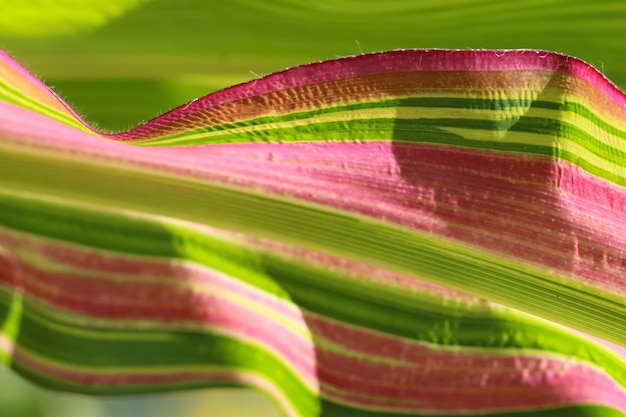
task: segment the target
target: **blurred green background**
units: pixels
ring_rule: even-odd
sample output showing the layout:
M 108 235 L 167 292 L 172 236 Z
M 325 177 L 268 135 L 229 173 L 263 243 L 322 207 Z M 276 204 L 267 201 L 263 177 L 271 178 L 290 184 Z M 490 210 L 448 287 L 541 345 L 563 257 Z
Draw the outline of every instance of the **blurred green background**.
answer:
M 626 32 L 626 2 L 622 0 L 530 0 L 512 1 L 490 0 L 335 0 L 298 1 L 289 0 L 0 0 L 0 45 L 55 89 L 88 120 L 107 130 L 127 129 L 188 101 L 220 88 L 299 64 L 367 52 L 401 48 L 534 48 L 558 51 L 582 58 L 602 70 L 618 85 L 626 86 L 626 67 L 624 60 Z
M 283 0 L 0 0 L 0 46 L 53 88 L 89 122 L 109 132 L 127 129 L 188 101 L 221 88 L 295 65 L 366 52 L 403 48 L 534 48 L 558 51 L 579 57 L 597 67 L 619 86 L 626 88 L 626 1 L 589 0 L 424 0 L 319 0 L 313 1 Z M 219 390 L 136 398 L 100 399 L 47 392 L 33 386 L 0 367 L 0 417 L 37 417 L 180 416 L 184 417 L 275 416 L 279 413 L 266 398 L 252 391 Z
M 6 368 L 0 366 L 0 417 L 244 417 L 279 417 L 280 413 L 270 400 L 257 391 L 238 389 L 219 389 L 134 397 L 98 398 L 47 391 L 35 386 L 13 374 Z

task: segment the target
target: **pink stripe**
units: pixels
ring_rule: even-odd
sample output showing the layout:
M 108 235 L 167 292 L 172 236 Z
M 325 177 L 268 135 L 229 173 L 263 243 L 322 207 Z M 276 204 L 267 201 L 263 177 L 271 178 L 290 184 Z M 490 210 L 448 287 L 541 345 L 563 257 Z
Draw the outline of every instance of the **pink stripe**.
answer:
M 626 294 L 626 284 L 621 273 L 626 267 L 626 237 L 619 233 L 620 227 L 606 228 L 600 233 L 596 232 L 598 222 L 617 225 L 624 224 L 626 193 L 623 188 L 598 179 L 567 163 L 547 157 L 393 142 L 337 143 L 294 143 L 272 144 L 262 143 L 160 148 L 131 147 L 82 134 L 59 124 L 15 107 L 0 112 L 0 118 L 6 118 L 8 133 L 28 138 L 29 132 L 38 131 L 39 139 L 30 146 L 50 147 L 75 156 L 155 169 L 161 172 L 174 172 L 187 176 L 255 189 L 262 188 L 273 194 L 290 196 L 390 221 L 509 256 L 569 275 L 577 275 L 591 283 L 621 294 Z M 574 190 L 582 200 L 590 199 L 596 206 L 593 221 L 573 211 L 561 188 L 568 178 L 576 185 Z M 20 125 L 14 120 L 29 120 L 29 125 Z
M 510 409 L 587 402 L 603 404 L 616 407 L 623 406 L 623 391 L 605 375 L 578 363 L 531 356 L 512 356 L 442 351 L 422 344 L 367 331 L 310 315 L 305 315 L 306 324 L 315 336 L 328 339 L 351 352 L 346 356 L 318 348 L 308 356 L 315 359 L 314 369 L 308 369 L 313 381 L 316 373 L 325 394 L 332 398 L 378 407 L 417 411 L 445 408 L 449 411 Z M 160 285 L 151 286 L 104 282 L 93 285 L 83 277 L 42 273 L 30 267 L 24 267 L 25 289 L 31 294 L 41 292 L 40 287 L 54 283 L 60 287 L 49 286 L 46 292 L 76 308 L 75 302 L 86 304 L 71 293 L 61 293 L 63 288 L 72 288 L 74 294 L 92 293 L 86 308 L 118 309 L 121 316 L 133 315 L 141 317 L 163 301 L 164 310 L 156 313 L 159 319 L 204 320 L 206 311 L 202 306 L 209 306 L 210 320 L 224 326 L 245 327 L 238 319 L 249 321 L 253 327 L 260 325 L 245 308 L 238 311 L 229 303 L 209 297 L 198 297 L 178 293 Z M 358 359 L 355 355 L 360 352 L 402 361 L 398 366 Z M 261 332 L 277 339 L 284 339 L 274 328 L 261 325 Z M 332 388 L 351 391 L 346 395 L 337 395 Z M 188 306 L 195 306 L 189 317 L 183 317 Z M 243 329 L 242 336 L 256 337 Z M 404 400 L 418 402 L 413 406 L 408 406 Z M 226 312 L 227 317 L 222 317 L 220 312 Z M 161 300 L 166 292 L 169 298 Z M 364 400 L 362 394 L 371 397 Z
M 261 291 L 250 285 L 204 266 L 183 260 L 143 257 L 98 250 L 17 232 L 0 229 L 0 248 L 4 245 L 24 254 L 34 254 L 56 264 L 75 269 L 75 273 L 88 272 L 98 275 L 107 274 L 110 278 L 123 276 L 139 285 L 158 279 L 169 281 L 168 285 L 177 286 L 199 284 L 212 285 L 243 296 L 274 311 L 282 317 L 296 321 L 301 321 L 301 314 L 296 306 L 265 291 Z M 224 232 L 202 226 L 197 226 L 208 233 L 228 235 Z M 0 282 L 11 282 L 8 278 L 4 279 L 0 278 Z M 230 239 L 234 239 L 236 234 L 229 234 Z M 103 275 L 103 285 L 108 285 Z M 19 267 L 19 263 L 15 260 L 15 267 Z M 0 250 L 0 262 L 3 254 Z
M 24 78 L 24 81 L 31 85 L 36 87 L 42 91 L 52 95 L 55 95 L 47 86 L 4 51 L 0 49 L 0 62 L 1 62 L 9 67 L 14 71 Z M 19 88 L 21 86 L 14 86 Z
M 12 356 L 14 352 L 15 348 L 13 341 L 9 340 L 5 335 L 1 334 L 0 335 L 0 351 L 9 356 Z
M 416 401 L 417 405 L 410 401 L 397 402 L 392 400 L 379 399 L 360 395 L 354 396 L 349 393 L 323 392 L 329 399 L 348 404 L 354 407 L 384 411 L 402 412 L 409 413 L 462 413 L 466 412 L 473 413 L 519 412 L 563 406 L 573 406 L 598 405 L 610 407 L 622 411 L 626 410 L 622 401 L 613 399 L 610 393 L 599 393 L 595 395 L 591 393 L 584 393 L 577 395 L 575 387 L 570 387 L 569 393 L 567 389 L 561 394 L 561 400 L 556 402 L 550 400 L 556 393 L 546 392 L 543 399 L 534 404 L 529 403 L 523 391 L 518 391 L 512 397 L 516 400 L 514 404 L 504 404 L 500 406 L 490 406 L 482 408 L 476 408 L 471 405 L 472 398 L 465 399 L 464 396 L 456 393 L 433 400 L 427 395 Z
M 358 404 L 416 412 L 428 412 L 493 411 L 511 409 L 524 409 L 581 403 L 595 403 L 626 410 L 626 393 L 609 376 L 586 365 L 572 360 L 562 360 L 522 354 L 512 355 L 481 353 L 472 353 L 465 350 L 443 350 L 423 344 L 341 324 L 319 317 L 307 315 L 307 322 L 315 334 L 343 347 L 350 353 L 346 355 L 320 349 L 317 354 L 319 379 L 324 395 Z M 359 357 L 359 353 L 383 356 L 398 362 L 394 365 Z M 336 389 L 345 391 L 343 395 L 337 394 Z
M 22 286 L 21 265 L 17 258 L 9 249 L 14 250 L 15 248 L 11 243 L 7 244 L 0 239 L 0 284 L 4 283 L 8 284 L 8 286 L 21 292 Z M 2 246 L 4 242 L 6 245 Z
M 390 221 L 510 256 L 568 274 L 576 274 L 591 283 L 618 293 L 626 293 L 626 283 L 621 277 L 626 265 L 626 238 L 618 232 L 626 221 L 626 190 L 597 178 L 569 163 L 545 157 L 427 145 L 381 142 L 358 143 L 243 144 L 176 149 L 180 156 L 186 151 L 192 159 L 186 166 L 194 166 L 194 174 L 251 188 L 261 187 L 275 194 L 286 195 Z M 347 163 L 345 155 L 351 155 Z
M 26 82 L 32 86 L 40 90 L 45 94 L 52 96 L 53 99 L 59 102 L 66 111 L 82 124 L 92 130 L 93 130 L 70 106 L 66 103 L 49 87 L 27 70 L 4 51 L 0 49 L 0 65 L 6 65 L 23 77 Z M 19 89 L 25 87 L 20 85 L 18 86 L 12 86 Z
M 74 370 L 41 361 L 18 348 L 15 353 L 15 361 L 37 373 L 76 384 L 87 385 L 96 388 L 101 387 L 101 392 L 106 393 L 108 387 L 115 386 L 150 385 L 153 391 L 158 390 L 160 384 L 167 390 L 178 384 L 221 384 L 228 385 L 235 384 L 248 387 L 255 387 L 270 395 L 277 404 L 287 415 L 295 417 L 299 415 L 283 392 L 271 382 L 264 377 L 242 371 L 218 371 L 202 370 L 182 372 L 176 372 L 164 369 L 159 372 L 150 369 L 143 373 L 139 372 L 131 373 L 118 372 L 108 374 Z
M 626 281 L 623 274 L 626 269 L 626 236 L 621 232 L 626 222 L 626 190 L 622 187 L 616 186 L 591 175 L 575 165 L 557 161 L 553 166 L 553 175 L 556 200 L 563 218 L 571 227 L 572 254 L 571 271 L 575 274 L 618 294 L 626 296 Z
M 315 354 L 312 342 L 299 336 L 270 318 L 247 308 L 211 294 L 202 294 L 195 292 L 188 286 L 177 286 L 154 284 L 119 283 L 108 281 L 100 281 L 78 275 L 60 274 L 40 271 L 25 265 L 25 292 L 30 296 L 46 302 L 57 308 L 96 318 L 122 319 L 132 329 L 134 321 L 149 320 L 163 324 L 156 327 L 168 329 L 168 324 L 173 324 L 175 328 L 207 324 L 247 340 L 253 340 L 274 351 L 276 355 L 287 361 L 294 370 L 311 385 L 315 387 Z
M 81 275 L 81 271 L 60 273 L 42 271 L 25 263 L 21 263 L 21 286 L 26 294 L 52 304 L 59 308 L 90 316 L 127 320 L 130 326 L 133 319 L 146 319 L 159 321 L 163 323 L 203 323 L 218 327 L 245 338 L 259 342 L 287 361 L 310 385 L 315 386 L 315 366 L 312 342 L 294 334 L 289 330 L 266 316 L 217 296 L 195 292 L 191 287 L 195 284 L 207 284 L 218 290 L 254 301 L 269 309 L 278 316 L 292 321 L 304 330 L 306 326 L 298 309 L 284 301 L 238 281 L 204 268 L 180 264 L 173 267 L 166 262 L 135 260 L 134 264 L 129 256 L 122 257 L 120 263 L 130 267 L 128 271 L 120 271 L 119 267 L 107 272 L 106 267 L 115 264 L 115 256 L 61 244 L 54 245 L 43 239 L 14 236 L 6 232 L 0 232 L 0 245 L 8 244 L 16 250 L 29 250 L 49 257 L 47 261 L 58 262 L 70 259 L 84 267 L 95 266 L 100 268 L 84 270 L 91 275 Z M 144 273 L 145 280 L 128 274 L 127 280 L 111 281 L 98 276 L 101 272 L 114 273 Z M 11 287 L 15 284 L 12 276 L 5 276 L 0 273 L 0 283 L 5 282 Z M 145 281 L 151 278 L 159 278 L 171 281 L 167 283 Z
M 222 90 L 175 109 L 148 123 L 117 136 L 121 138 L 130 138 L 138 136 L 178 119 L 221 103 L 267 93 L 276 90 L 320 83 L 345 78 L 350 78 L 383 73 L 422 71 L 469 71 L 536 70 L 555 71 L 576 76 L 591 83 L 619 106 L 626 107 L 626 95 L 594 68 L 581 60 L 561 54 L 546 51 L 524 50 L 495 51 L 491 50 L 398 50 L 357 56 L 299 66 L 258 79 Z
M 432 71 L 504 71 L 531 70 L 554 71 L 575 76 L 590 83 L 619 106 L 626 107 L 626 95 L 594 68 L 581 60 L 553 52 L 529 50 L 400 50 L 363 55 L 304 65 L 273 74 L 219 91 L 182 106 L 130 131 L 112 136 L 122 139 L 138 136 L 181 118 L 225 102 L 264 94 L 277 90 L 327 82 L 333 80 L 385 73 Z M 86 126 L 85 122 L 51 90 L 4 52 L 0 50 L 0 60 L 17 72 L 28 82 L 58 100 L 76 119 Z
M 570 330 L 579 334 L 584 337 L 592 340 L 608 349 L 618 356 L 620 356 L 623 362 L 626 363 L 626 347 L 618 345 L 608 341 L 598 338 L 598 337 L 581 332 L 574 329 L 570 329 Z
M 401 362 L 407 365 L 425 368 L 443 366 L 452 368 L 480 370 L 497 369 L 501 370 L 524 369 L 529 366 L 521 366 L 517 356 L 511 355 L 486 354 L 482 352 L 474 353 L 462 350 L 455 352 L 453 347 L 448 349 L 440 349 L 431 344 L 394 336 L 343 323 L 306 312 L 305 319 L 307 324 L 313 333 L 343 347 L 350 352 L 354 352 L 354 358 L 358 354 L 364 354 Z M 552 359 L 527 356 L 528 363 L 535 363 L 534 367 L 548 371 L 550 367 L 562 361 Z M 561 355 L 574 357 L 578 354 L 592 353 L 581 351 L 582 346 L 572 345 L 570 352 L 564 351 Z M 611 350 L 611 344 L 606 343 L 605 347 Z

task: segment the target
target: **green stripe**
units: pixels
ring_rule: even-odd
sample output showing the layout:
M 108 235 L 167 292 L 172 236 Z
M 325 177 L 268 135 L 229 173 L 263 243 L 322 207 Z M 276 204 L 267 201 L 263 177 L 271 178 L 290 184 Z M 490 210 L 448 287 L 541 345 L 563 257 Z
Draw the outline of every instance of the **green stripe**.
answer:
M 305 310 L 346 323 L 418 341 L 423 341 L 442 346 L 457 346 L 483 348 L 488 355 L 490 348 L 503 349 L 521 349 L 537 351 L 553 352 L 595 364 L 606 371 L 626 389 L 626 366 L 624 359 L 578 335 L 548 322 L 514 310 L 495 307 L 469 306 L 461 301 L 460 306 L 442 298 L 436 298 L 401 290 L 348 278 L 301 262 L 295 263 L 276 256 L 269 255 L 264 258 L 263 268 L 290 294 L 292 301 Z
M 211 388 L 247 388 L 260 389 L 257 387 L 242 383 L 211 381 L 212 380 L 200 381 L 187 381 L 176 383 L 153 383 L 108 385 L 104 387 L 100 385 L 90 385 L 83 383 L 64 380 L 59 380 L 37 372 L 19 363 L 13 363 L 11 369 L 29 381 L 43 387 L 47 387 L 56 391 L 62 391 L 81 394 L 97 396 L 128 396 L 144 394 L 153 394 Z M 318 416 L 317 411 L 312 412 L 310 411 L 301 412 L 302 407 L 294 406 L 302 416 Z M 225 371 L 233 372 L 240 371 L 240 369 L 234 368 L 224 368 Z M 280 404 L 275 405 L 280 409 Z M 319 409 L 319 404 L 315 409 Z M 106 391 L 102 390 L 106 387 Z
M 64 113 L 46 105 L 41 102 L 31 98 L 20 91 L 8 85 L 0 80 L 0 100 L 33 111 L 69 126 L 82 131 L 90 131 L 85 126 L 72 115 Z
M 583 404 L 576 406 L 569 406 L 545 409 L 532 409 L 527 411 L 474 413 L 463 412 L 462 415 L 468 417 L 477 416 L 500 417 L 542 417 L 622 417 L 626 416 L 625 414 L 613 408 L 599 405 L 592 405 Z M 322 403 L 322 416 L 363 417 L 397 417 L 406 416 L 408 413 L 375 411 L 354 408 L 325 399 Z M 418 413 L 419 417 L 449 417 L 461 415 L 456 413 L 446 413 L 426 414 Z
M 508 99 L 455 98 L 443 97 L 407 97 L 376 101 L 355 103 L 344 105 L 320 108 L 312 110 L 288 113 L 270 116 L 263 116 L 246 120 L 205 126 L 140 142 L 139 144 L 144 145 L 152 144 L 157 145 L 162 141 L 177 138 L 183 139 L 188 136 L 217 132 L 227 132 L 233 129 L 296 121 L 310 119 L 324 115 L 371 109 L 407 108 L 418 108 L 460 109 L 475 110 L 480 112 L 510 110 L 519 109 L 523 111 L 533 108 L 552 110 L 565 113 L 570 112 L 583 117 L 611 135 L 626 139 L 626 131 L 620 130 L 606 122 L 582 104 L 570 102 L 558 103 L 540 100 Z M 214 137 L 207 139 L 206 143 L 214 143 Z M 506 123 L 502 126 L 506 128 Z
M 95 327 L 84 327 L 68 324 L 54 319 L 48 310 L 25 298 L 17 345 L 50 360 L 62 362 L 71 365 L 87 367 L 93 373 L 111 368 L 141 368 L 147 371 L 169 371 L 181 366 L 195 368 L 200 371 L 205 367 L 216 366 L 255 372 L 274 381 L 303 415 L 314 415 L 310 412 L 317 408 L 317 397 L 302 382 L 297 373 L 272 353 L 255 344 L 234 338 L 205 331 L 166 331 L 134 329 L 130 330 L 114 329 L 115 338 L 107 337 L 111 330 Z M 129 393 L 129 387 L 119 388 L 102 386 L 79 388 L 79 392 L 106 394 Z M 11 296 L 0 286 L 0 317 L 6 306 L 6 299 Z M 50 380 L 50 387 L 58 389 L 68 383 Z M 76 333 L 74 329 L 89 330 L 90 337 L 85 337 L 85 333 Z M 143 391 L 151 388 L 138 386 L 136 390 Z M 143 341 L 138 335 L 146 336 Z M 128 318 L 129 323 L 136 321 Z
M 261 261 L 258 253 L 230 239 L 225 239 L 205 233 L 200 233 L 190 229 L 138 216 L 128 216 L 104 210 L 87 210 L 77 206 L 55 204 L 43 201 L 26 200 L 0 192 L 0 225 L 36 235 L 50 237 L 56 239 L 123 254 L 151 256 L 192 260 L 235 277 L 264 291 L 289 300 L 289 295 L 279 286 L 258 266 Z
M 369 119 L 346 122 L 338 122 L 322 123 L 286 129 L 269 129 L 258 132 L 241 134 L 228 134 L 211 138 L 211 144 L 224 143 L 253 142 L 344 141 L 357 137 L 361 140 L 385 140 L 455 146 L 477 149 L 523 153 L 553 157 L 557 156 L 578 166 L 594 175 L 619 185 L 626 186 L 626 177 L 622 176 L 591 163 L 579 155 L 560 149 L 549 143 L 544 146 L 523 143 L 488 140 L 471 140 L 452 132 L 446 131 L 445 127 L 485 129 L 488 121 L 476 121 L 468 123 L 466 119 L 440 120 L 419 119 L 415 120 L 391 119 Z M 496 131 L 506 131 L 506 124 L 510 125 L 510 131 L 544 134 L 547 142 L 553 141 L 553 136 L 562 135 L 571 139 L 585 148 L 607 160 L 622 166 L 626 154 L 604 144 L 581 130 L 569 125 L 548 119 L 521 118 L 515 123 L 506 120 L 499 129 L 490 129 Z M 203 143 L 201 139 L 177 142 L 177 146 L 197 145 Z
M 5 293 L 1 285 L 0 286 L 0 336 L 2 336 L 12 343 L 16 340 L 19 334 L 21 318 L 23 314 L 23 295 L 18 292 Z M 0 364 L 7 366 L 11 366 L 12 358 L 10 353 L 0 349 Z
M 619 343 L 626 343 L 625 335 L 617 329 L 626 328 L 626 309 L 622 297 L 516 262 L 507 260 L 467 247 L 369 218 L 307 203 L 228 187 L 184 180 L 172 182 L 169 178 L 131 172 L 114 175 L 90 161 L 75 160 L 70 171 L 65 161 L 38 155 L 31 156 L 28 164 L 7 153 L 1 154 L 0 173 L 6 169 L 11 175 L 0 176 L 10 188 L 47 193 L 53 192 L 98 205 L 119 207 L 183 219 L 241 232 L 315 250 L 431 281 L 539 315 Z M 3 205 L 16 212 L 41 203 L 8 196 L 5 191 L 2 198 Z M 47 229 L 46 211 L 53 210 L 48 203 L 39 208 L 38 227 Z M 25 222 L 23 226 L 13 225 L 20 230 L 27 230 L 32 219 L 7 216 L 7 221 Z M 48 174 L 44 177 L 39 176 L 29 168 L 33 163 Z M 80 212 L 61 205 L 52 212 Z M 168 227 L 173 236 L 181 235 L 181 230 Z M 115 190 L 115 195 L 108 195 L 100 190 Z M 72 232 L 82 234 L 80 226 Z M 110 248 L 116 247 L 117 243 L 110 242 Z M 553 304 L 558 294 L 559 305 Z M 118 227 L 113 220 L 110 227 Z M 32 232 L 47 235 L 43 231 Z
M 507 348 L 541 350 L 562 353 L 593 363 L 605 369 L 626 388 L 626 371 L 623 361 L 583 338 L 525 314 L 501 308 L 470 306 L 466 303 L 455 306 L 448 301 L 422 293 L 414 293 L 353 279 L 298 260 L 290 260 L 281 256 L 252 249 L 232 240 L 224 239 L 180 226 L 170 226 L 143 218 L 131 218 L 103 211 L 86 210 L 41 202 L 25 202 L 13 197 L 13 201 L 0 198 L 0 210 L 8 215 L 2 220 L 6 226 L 36 234 L 104 249 L 143 255 L 188 259 L 235 277 L 260 289 L 290 300 L 303 309 L 343 322 L 407 338 L 442 345 L 493 348 Z
M 240 133 L 225 131 L 224 134 L 203 138 L 183 139 L 166 145 L 188 146 L 192 145 L 249 142 L 300 142 L 360 140 L 380 140 L 389 139 L 420 143 L 430 143 L 513 151 L 546 155 L 551 155 L 554 148 L 554 137 L 562 137 L 580 145 L 606 160 L 622 166 L 626 153 L 610 146 L 575 126 L 555 119 L 520 116 L 512 118 L 497 120 L 454 118 L 428 119 L 424 118 L 414 119 L 381 118 L 377 119 L 361 119 L 316 123 L 285 128 L 273 128 Z M 539 134 L 546 136 L 546 144 L 541 146 L 515 142 L 468 139 L 458 134 L 448 131 L 449 128 L 484 130 L 498 132 L 506 131 Z M 160 138 L 152 142 L 141 143 L 159 145 Z
M 571 102 L 557 103 L 547 101 L 474 99 L 440 98 L 419 98 L 411 97 L 407 98 L 370 102 L 356 103 L 348 105 L 323 108 L 309 111 L 297 112 L 276 116 L 266 116 L 237 122 L 214 125 L 194 129 L 141 142 L 142 145 L 151 144 L 159 146 L 159 142 L 179 137 L 182 141 L 173 143 L 180 144 L 226 143 L 232 141 L 247 141 L 244 136 L 250 135 L 257 136 L 258 132 L 250 133 L 228 140 L 228 132 L 234 129 L 310 119 L 323 115 L 369 109 L 412 108 L 469 109 L 478 111 L 477 116 L 487 110 L 498 111 L 517 108 L 523 111 L 532 108 L 554 110 L 556 117 L 561 113 L 571 113 L 584 118 L 609 134 L 626 140 L 626 132 L 607 123 L 586 107 L 580 104 Z M 624 152 L 611 148 L 579 128 L 560 121 L 558 117 L 552 118 L 541 118 L 522 116 L 498 120 L 473 119 L 452 119 L 448 118 L 432 119 L 417 118 L 412 123 L 440 128 L 452 127 L 481 129 L 500 131 L 509 130 L 550 135 L 557 134 L 570 138 L 584 140 L 590 150 L 596 149 L 595 153 L 608 159 L 616 156 L 615 151 L 619 156 L 616 160 L 623 160 Z M 296 133 L 306 132 L 307 126 L 292 128 L 262 130 L 269 136 L 289 136 L 289 131 Z M 194 139 L 185 142 L 185 137 L 223 131 L 225 135 Z M 316 123 L 312 120 L 313 125 L 331 125 L 326 129 L 320 127 L 320 131 L 332 130 L 337 123 Z M 354 120 L 356 129 L 363 120 Z M 377 124 L 385 119 L 375 119 Z M 399 123 L 408 123 L 400 118 Z M 352 137 L 348 129 L 345 134 Z M 316 138 L 321 141 L 327 138 Z
M 554 119 L 522 116 L 503 120 L 465 119 L 397 119 L 393 118 L 371 119 L 360 119 L 336 122 L 313 123 L 305 125 L 286 128 L 274 128 L 242 133 L 227 132 L 207 138 L 182 139 L 166 145 L 187 146 L 207 144 L 250 142 L 306 142 L 329 141 L 380 140 L 387 140 L 459 146 L 469 148 L 494 150 L 551 156 L 555 155 L 580 167 L 595 175 L 620 185 L 626 186 L 626 177 L 622 176 L 591 163 L 579 155 L 560 149 L 555 143 L 555 137 L 565 138 L 581 146 L 604 160 L 623 166 L 626 159 L 626 152 L 616 149 L 576 126 Z M 455 128 L 483 130 L 498 132 L 516 132 L 537 134 L 545 136 L 546 145 L 537 145 L 510 141 L 486 140 L 472 140 L 447 130 Z M 159 142 L 164 139 L 158 139 L 141 143 L 159 146 Z
M 150 144 L 158 145 L 161 141 L 193 135 L 217 132 L 223 132 L 238 128 L 261 126 L 265 124 L 282 123 L 310 119 L 324 115 L 371 109 L 383 109 L 409 107 L 421 108 L 464 109 L 487 110 L 502 110 L 516 108 L 527 108 L 535 102 L 530 100 L 512 99 L 501 100 L 481 99 L 444 98 L 434 97 L 407 97 L 386 100 L 354 103 L 342 105 L 318 108 L 311 110 L 287 113 L 279 115 L 264 116 L 227 123 L 209 125 L 180 132 L 140 142 L 141 145 Z

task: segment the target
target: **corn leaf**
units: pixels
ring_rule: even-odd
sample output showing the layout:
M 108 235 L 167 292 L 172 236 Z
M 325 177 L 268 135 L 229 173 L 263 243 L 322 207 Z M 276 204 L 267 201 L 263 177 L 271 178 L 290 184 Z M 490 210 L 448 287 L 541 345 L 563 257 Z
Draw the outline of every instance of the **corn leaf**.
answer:
M 624 415 L 626 409 L 626 303 L 624 219 L 626 208 L 624 160 L 626 96 L 587 63 L 568 56 L 537 50 L 500 51 L 400 50 L 321 62 L 290 69 L 207 95 L 126 132 L 107 135 L 91 128 L 42 83 L 4 53 L 0 73 L 0 358 L 15 371 L 48 388 L 100 395 L 143 393 L 216 386 L 247 386 L 266 392 L 288 416 L 340 415 Z

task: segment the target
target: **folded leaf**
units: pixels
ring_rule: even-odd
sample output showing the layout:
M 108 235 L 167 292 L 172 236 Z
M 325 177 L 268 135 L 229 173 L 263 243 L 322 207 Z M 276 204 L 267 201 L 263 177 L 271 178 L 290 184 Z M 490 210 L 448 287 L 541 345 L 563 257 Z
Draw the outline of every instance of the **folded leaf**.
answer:
M 408 50 L 366 55 L 301 66 L 205 96 L 127 132 L 108 136 L 92 129 L 46 87 L 5 54 L 0 69 L 0 294 L 1 357 L 15 370 L 46 387 L 95 394 L 120 394 L 216 386 L 251 386 L 268 393 L 288 415 L 431 415 L 491 413 L 497 415 L 623 415 L 626 411 L 626 243 L 623 226 L 626 215 L 625 164 L 626 96 L 589 65 L 570 57 L 542 51 L 482 51 Z

